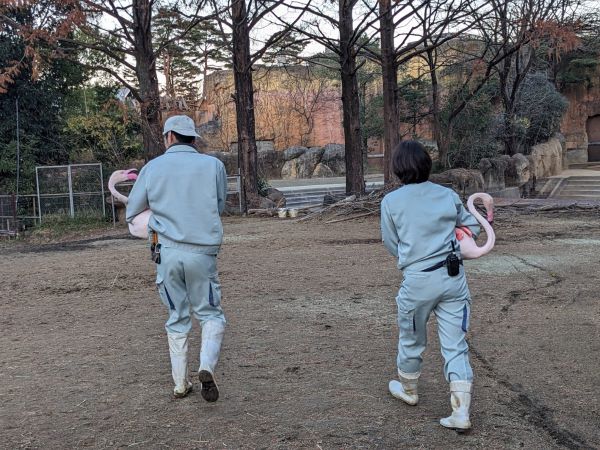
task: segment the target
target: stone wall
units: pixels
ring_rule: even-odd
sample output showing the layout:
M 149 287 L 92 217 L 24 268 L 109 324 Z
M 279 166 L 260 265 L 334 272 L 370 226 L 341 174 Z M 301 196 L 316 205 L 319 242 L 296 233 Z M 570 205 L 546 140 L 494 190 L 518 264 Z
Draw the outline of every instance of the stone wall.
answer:
M 272 141 L 276 150 L 282 150 L 293 145 L 320 146 L 330 143 L 344 143 L 340 86 L 337 81 L 314 77 L 305 66 L 294 66 L 283 69 L 276 68 L 266 69 L 258 66 L 253 73 L 254 91 L 254 109 L 257 140 Z M 208 144 L 210 150 L 231 150 L 231 144 L 237 141 L 237 130 L 235 104 L 232 99 L 235 90 L 232 70 L 220 70 L 208 75 L 205 81 L 206 97 L 200 105 L 200 119 L 198 123 Z
M 258 171 L 259 177 L 269 179 L 286 179 L 345 176 L 345 155 L 344 146 L 340 144 L 328 144 L 322 147 L 310 147 L 294 146 L 282 151 L 277 151 L 267 145 L 258 147 Z M 237 173 L 237 152 L 206 152 L 224 162 L 228 175 Z
M 553 138 L 546 142 L 533 146 L 529 155 L 525 156 L 520 153 L 512 156 L 504 155 L 494 158 L 485 158 L 480 161 L 479 168 L 483 178 L 485 191 L 498 193 L 508 188 L 518 187 L 522 196 L 526 197 L 534 190 L 537 180 L 547 178 L 559 174 L 568 167 L 567 152 L 565 139 L 562 135 L 557 133 Z
M 588 120 L 592 117 L 600 115 L 600 67 L 599 67 L 594 78 L 588 84 L 582 83 L 575 85 L 570 85 L 563 89 L 562 94 L 569 100 L 569 105 L 561 124 L 561 133 L 565 136 L 566 144 L 566 157 L 569 163 L 583 163 L 588 162 L 588 138 L 586 127 Z

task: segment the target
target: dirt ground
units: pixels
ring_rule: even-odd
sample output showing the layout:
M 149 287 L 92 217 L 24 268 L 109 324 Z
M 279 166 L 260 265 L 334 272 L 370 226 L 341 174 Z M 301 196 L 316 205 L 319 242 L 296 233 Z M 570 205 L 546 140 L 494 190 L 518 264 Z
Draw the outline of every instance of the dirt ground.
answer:
M 218 373 L 222 398 L 215 404 L 204 403 L 197 389 L 185 400 L 172 400 L 168 350 L 163 323 L 167 316 L 154 287 L 154 269 L 144 242 L 128 238 L 123 229 L 57 244 L 2 243 L 0 295 L 5 305 L 0 320 L 0 448 L 177 448 L 304 448 L 327 449 L 354 448 L 524 448 L 529 449 L 600 448 L 600 216 L 596 213 L 552 213 L 528 215 L 500 212 L 496 221 L 497 239 L 494 253 L 466 264 L 473 298 L 470 341 L 475 380 L 472 414 L 474 429 L 464 436 L 442 428 L 437 420 L 450 412 L 448 388 L 443 378 L 434 317 L 430 323 L 430 340 L 420 385 L 420 405 L 411 408 L 388 395 L 387 382 L 394 377 L 397 334 L 395 296 L 402 277 L 379 241 L 378 218 L 330 224 L 275 219 L 225 218 L 225 242 L 219 260 L 225 310 L 229 323 Z M 189 369 L 198 369 L 199 331 L 195 324 Z

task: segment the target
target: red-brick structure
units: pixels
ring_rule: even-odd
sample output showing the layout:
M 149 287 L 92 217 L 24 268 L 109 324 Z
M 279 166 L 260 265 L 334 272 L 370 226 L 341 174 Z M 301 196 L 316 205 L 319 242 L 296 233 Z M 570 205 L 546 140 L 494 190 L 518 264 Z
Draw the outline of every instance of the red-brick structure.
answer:
M 561 123 L 561 131 L 566 138 L 567 156 L 570 163 L 580 163 L 600 161 L 600 67 L 591 82 L 574 85 L 570 85 L 564 89 L 562 93 L 570 103 Z

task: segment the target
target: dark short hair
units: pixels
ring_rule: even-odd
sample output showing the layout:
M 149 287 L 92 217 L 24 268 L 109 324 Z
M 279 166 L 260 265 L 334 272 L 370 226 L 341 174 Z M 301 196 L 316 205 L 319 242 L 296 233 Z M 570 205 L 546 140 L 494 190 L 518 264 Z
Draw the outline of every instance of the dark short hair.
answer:
M 419 183 L 428 181 L 432 166 L 432 160 L 428 152 L 424 149 L 423 145 L 416 141 L 402 141 L 395 147 L 393 155 L 393 171 L 403 184 L 408 184 Z
M 196 138 L 195 136 L 188 136 L 182 135 L 176 132 L 171 130 L 170 132 L 173 133 L 174 136 L 178 143 L 190 144 L 194 143 L 194 142 Z

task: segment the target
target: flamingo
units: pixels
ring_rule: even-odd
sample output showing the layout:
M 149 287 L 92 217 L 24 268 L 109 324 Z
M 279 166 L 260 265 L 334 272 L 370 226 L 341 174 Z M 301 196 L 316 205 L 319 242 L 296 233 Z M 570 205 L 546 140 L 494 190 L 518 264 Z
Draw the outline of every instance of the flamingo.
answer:
M 108 188 L 112 195 L 119 201 L 125 205 L 127 205 L 128 197 L 118 192 L 115 187 L 117 183 L 129 181 L 135 181 L 137 178 L 137 169 L 129 169 L 127 170 L 118 170 L 112 173 L 108 182 Z M 146 239 L 148 238 L 148 231 L 147 229 L 149 220 L 151 213 L 150 209 L 146 209 L 135 217 L 132 223 L 128 223 L 129 231 L 133 236 Z
M 473 238 L 473 233 L 466 227 L 456 227 L 455 232 L 457 239 L 460 243 L 460 248 L 462 259 L 475 259 L 486 254 L 491 251 L 494 246 L 495 240 L 495 234 L 491 225 L 493 222 L 493 199 L 489 194 L 483 193 L 474 193 L 468 198 L 467 205 L 469 211 L 478 221 L 483 227 L 486 232 L 487 240 L 483 246 L 478 247 Z M 475 199 L 481 199 L 486 210 L 486 214 L 487 220 L 478 212 L 474 205 Z

